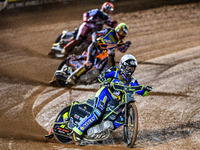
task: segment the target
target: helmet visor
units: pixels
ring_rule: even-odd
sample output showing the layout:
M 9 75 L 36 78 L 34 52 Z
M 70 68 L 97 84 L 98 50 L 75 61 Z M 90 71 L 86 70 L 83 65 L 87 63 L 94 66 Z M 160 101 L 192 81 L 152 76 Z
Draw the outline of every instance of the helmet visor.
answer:
M 119 30 L 118 35 L 119 33 L 119 36 L 123 38 L 127 36 L 128 33 L 122 30 Z
M 109 11 L 110 11 L 110 12 L 114 10 L 112 7 L 108 5 L 108 6 L 104 8 Z
M 131 73 L 132 74 L 135 70 L 136 67 L 134 66 L 125 66 L 125 69 L 127 73 Z
M 104 12 L 108 14 L 112 14 L 113 9 L 111 8 L 107 9 L 105 9 Z

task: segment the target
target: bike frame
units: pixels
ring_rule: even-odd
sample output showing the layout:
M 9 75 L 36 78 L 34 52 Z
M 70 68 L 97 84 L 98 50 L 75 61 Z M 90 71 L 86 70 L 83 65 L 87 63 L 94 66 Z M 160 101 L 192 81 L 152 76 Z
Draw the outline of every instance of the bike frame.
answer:
M 125 105 L 125 117 L 124 126 L 127 127 L 128 125 L 128 111 L 127 113 L 128 104 L 132 102 L 134 103 L 135 102 L 134 97 L 135 92 L 138 91 L 142 90 L 144 87 L 143 85 L 138 86 L 134 86 L 130 87 L 131 86 L 125 86 L 117 84 L 114 84 L 113 87 L 115 90 L 118 90 L 124 93 L 125 97 L 124 101 Z M 132 95 L 133 93 L 133 97 Z

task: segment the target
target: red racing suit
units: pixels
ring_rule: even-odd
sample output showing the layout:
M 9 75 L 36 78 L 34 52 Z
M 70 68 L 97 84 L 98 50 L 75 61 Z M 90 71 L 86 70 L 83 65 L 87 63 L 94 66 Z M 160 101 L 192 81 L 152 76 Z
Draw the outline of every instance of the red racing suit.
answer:
M 64 48 L 64 49 L 63 53 L 67 53 L 66 54 L 72 50 L 75 46 L 79 46 L 83 41 L 87 39 L 89 33 L 96 32 L 94 31 L 99 31 L 103 29 L 103 25 L 105 24 L 113 28 L 115 28 L 117 25 L 117 21 L 112 21 L 109 16 L 105 14 L 102 10 L 98 9 L 94 9 L 87 12 L 83 13 L 83 21 L 84 21 L 81 26 L 80 26 L 75 40 L 73 40 L 67 44 Z M 90 43 L 91 41 L 89 40 L 86 42 Z
M 91 10 L 87 12 L 83 13 L 83 19 L 84 23 L 80 26 L 77 38 L 77 41 L 80 36 L 82 36 L 80 37 L 86 38 L 87 34 L 95 29 L 95 31 L 99 31 L 103 29 L 103 25 L 105 24 L 113 28 L 115 28 L 117 26 L 117 22 L 116 21 L 112 21 L 109 16 L 105 14 L 102 10 L 98 9 L 94 9 L 92 10 Z

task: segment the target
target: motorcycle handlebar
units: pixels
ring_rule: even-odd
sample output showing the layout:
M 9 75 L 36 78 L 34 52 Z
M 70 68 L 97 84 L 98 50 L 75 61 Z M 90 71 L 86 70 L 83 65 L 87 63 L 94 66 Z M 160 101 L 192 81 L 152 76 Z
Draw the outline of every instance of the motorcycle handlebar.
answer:
M 103 48 L 105 48 L 109 49 L 116 48 L 126 45 L 124 43 L 120 43 L 118 44 L 101 44 L 99 45 Z
M 126 93 L 127 92 L 134 92 L 139 91 L 145 88 L 143 85 L 133 86 L 126 86 L 118 84 L 113 83 L 115 84 L 111 84 L 106 81 L 104 82 L 103 82 L 102 86 L 108 87 L 111 88 L 112 87 L 116 90 L 118 90 Z
M 137 86 L 133 86 L 129 87 L 130 86 L 125 86 L 117 84 L 114 84 L 112 85 L 115 90 L 118 90 L 124 92 L 134 92 L 142 90 L 142 89 L 145 87 L 141 85 Z

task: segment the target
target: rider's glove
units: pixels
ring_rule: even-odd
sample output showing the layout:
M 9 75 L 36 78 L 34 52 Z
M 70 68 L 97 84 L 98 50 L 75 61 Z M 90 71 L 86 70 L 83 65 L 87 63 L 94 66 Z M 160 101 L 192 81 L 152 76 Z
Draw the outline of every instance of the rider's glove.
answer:
M 103 84 L 104 87 L 106 87 L 110 88 L 110 83 L 108 81 L 104 81 Z
M 110 27 L 115 28 L 118 24 L 118 22 L 114 20 L 113 22 L 112 20 L 112 26 Z
M 131 42 L 130 41 L 126 41 L 125 44 L 127 48 L 131 45 Z
M 109 56 L 115 56 L 115 49 L 110 49 L 108 50 Z
M 125 53 L 131 44 L 131 42 L 130 41 L 126 41 L 124 45 L 120 45 L 119 43 L 118 48 L 118 50 L 123 53 Z
M 105 79 L 103 75 L 104 74 L 100 74 L 98 78 L 98 79 L 102 84 Z
M 114 84 L 113 82 L 109 83 L 108 81 L 104 81 L 103 84 L 104 87 L 112 88 Z
M 152 87 L 151 86 L 148 86 L 144 87 L 144 90 L 148 91 L 148 92 L 152 91 Z

